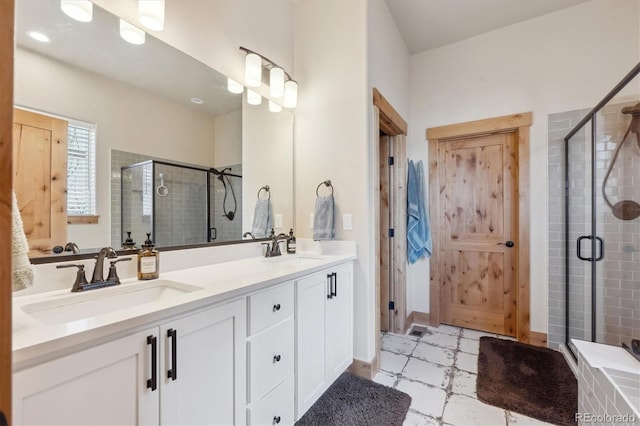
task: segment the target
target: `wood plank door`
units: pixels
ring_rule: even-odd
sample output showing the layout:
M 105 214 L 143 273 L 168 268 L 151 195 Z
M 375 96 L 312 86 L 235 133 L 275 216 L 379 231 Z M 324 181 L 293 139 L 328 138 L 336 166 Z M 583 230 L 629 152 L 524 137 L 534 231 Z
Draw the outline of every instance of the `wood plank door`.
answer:
M 439 224 L 443 258 L 440 264 L 442 281 L 441 302 L 442 322 L 454 325 L 512 336 L 516 336 L 517 316 L 517 224 L 518 210 L 517 187 L 517 136 L 514 131 L 453 140 L 444 140 L 439 143 L 440 180 L 441 184 Z
M 30 256 L 51 254 L 52 248 L 57 245 L 65 246 L 67 237 L 67 211 L 66 192 L 67 168 L 67 143 L 68 125 L 67 121 L 15 108 L 13 130 L 13 156 L 14 188 L 30 250 Z

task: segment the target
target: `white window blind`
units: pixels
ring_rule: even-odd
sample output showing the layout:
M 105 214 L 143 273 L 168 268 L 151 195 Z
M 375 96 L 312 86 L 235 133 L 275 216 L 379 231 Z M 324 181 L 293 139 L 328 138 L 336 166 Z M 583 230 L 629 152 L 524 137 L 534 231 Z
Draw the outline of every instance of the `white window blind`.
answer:
M 68 126 L 67 204 L 67 211 L 69 216 L 77 216 L 96 215 L 96 195 L 95 160 L 96 132 L 95 125 L 70 120 Z

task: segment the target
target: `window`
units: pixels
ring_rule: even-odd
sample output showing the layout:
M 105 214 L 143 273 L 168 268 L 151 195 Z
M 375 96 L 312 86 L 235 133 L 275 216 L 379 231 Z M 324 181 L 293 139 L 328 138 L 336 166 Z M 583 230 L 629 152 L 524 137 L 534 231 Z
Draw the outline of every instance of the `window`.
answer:
M 69 120 L 68 130 L 67 179 L 67 216 L 96 216 L 96 191 L 95 164 L 96 130 L 93 124 Z

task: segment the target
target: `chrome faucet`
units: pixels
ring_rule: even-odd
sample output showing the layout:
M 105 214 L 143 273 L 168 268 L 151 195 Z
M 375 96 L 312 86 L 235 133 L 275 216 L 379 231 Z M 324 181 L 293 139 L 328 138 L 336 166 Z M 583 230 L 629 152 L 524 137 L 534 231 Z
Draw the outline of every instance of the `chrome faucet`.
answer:
M 246 236 L 252 237 L 250 238 L 254 240 L 256 239 L 252 233 L 250 232 L 246 232 L 243 234 L 243 238 L 248 237 Z
M 104 268 L 104 259 L 108 257 L 109 258 L 113 258 L 118 257 L 114 249 L 110 247 L 103 247 L 97 255 L 92 278 L 91 283 L 104 282 L 103 274 Z
M 64 250 L 66 252 L 71 252 L 74 254 L 78 254 L 80 253 L 79 248 L 76 243 L 72 242 L 69 242 L 65 245 Z
M 289 237 L 283 233 L 281 233 L 276 235 L 272 228 L 270 237 L 271 239 L 271 248 L 267 244 L 267 249 L 264 257 L 269 257 L 280 256 L 281 252 L 279 244 L 280 241 L 286 240 Z

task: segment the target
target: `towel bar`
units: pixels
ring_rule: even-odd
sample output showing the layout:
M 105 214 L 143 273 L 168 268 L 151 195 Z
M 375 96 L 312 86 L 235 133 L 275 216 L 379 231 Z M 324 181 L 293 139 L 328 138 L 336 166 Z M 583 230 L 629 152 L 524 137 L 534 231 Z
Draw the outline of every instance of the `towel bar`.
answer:
M 325 180 L 318 185 L 316 189 L 316 195 L 319 196 L 319 192 L 318 194 L 319 189 L 323 184 L 326 186 L 331 188 L 331 194 L 333 197 L 334 191 L 334 189 L 330 180 Z

